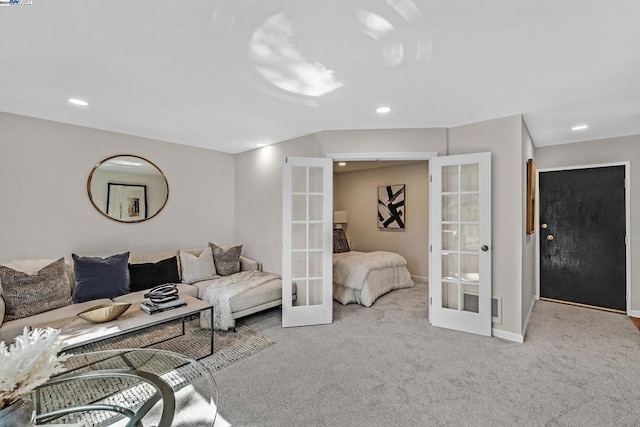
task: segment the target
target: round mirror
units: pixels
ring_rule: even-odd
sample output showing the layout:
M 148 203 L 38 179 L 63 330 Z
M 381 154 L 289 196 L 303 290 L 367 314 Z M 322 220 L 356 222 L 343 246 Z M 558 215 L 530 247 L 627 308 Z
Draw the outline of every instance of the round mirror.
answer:
M 167 203 L 169 190 L 167 181 L 161 170 L 151 161 L 135 155 L 118 155 L 106 159 L 97 164 L 90 174 L 87 183 L 88 195 L 93 205 L 102 214 L 116 221 L 129 223 L 145 221 L 157 215 Z

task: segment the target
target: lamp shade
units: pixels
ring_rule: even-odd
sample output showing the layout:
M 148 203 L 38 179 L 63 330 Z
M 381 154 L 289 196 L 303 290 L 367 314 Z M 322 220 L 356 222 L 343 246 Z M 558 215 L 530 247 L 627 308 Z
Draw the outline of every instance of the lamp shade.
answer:
M 348 215 L 347 211 L 334 211 L 333 218 L 333 223 L 336 224 L 346 224 L 348 221 Z

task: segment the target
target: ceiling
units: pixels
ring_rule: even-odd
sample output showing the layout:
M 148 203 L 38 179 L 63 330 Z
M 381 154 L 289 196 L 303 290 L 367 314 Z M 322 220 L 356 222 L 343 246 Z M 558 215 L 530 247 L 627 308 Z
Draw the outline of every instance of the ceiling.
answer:
M 323 130 L 449 127 L 522 113 L 536 145 L 542 146 L 640 133 L 640 3 L 636 0 L 603 1 L 595 0 L 531 1 L 495 0 L 321 0 L 311 1 L 289 0 L 135 0 L 32 0 L 31 6 L 0 5 L 0 111 L 235 153 Z M 77 107 L 66 102 L 71 96 L 89 101 L 89 107 Z M 385 104 L 393 109 L 386 115 L 377 114 L 374 109 Z M 589 129 L 573 132 L 570 127 L 588 123 Z

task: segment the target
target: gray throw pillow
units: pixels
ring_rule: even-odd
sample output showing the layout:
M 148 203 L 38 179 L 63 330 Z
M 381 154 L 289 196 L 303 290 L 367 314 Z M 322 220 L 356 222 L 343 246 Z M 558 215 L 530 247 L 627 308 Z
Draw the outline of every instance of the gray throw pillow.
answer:
M 0 282 L 6 307 L 4 321 L 9 321 L 27 317 L 71 304 L 71 297 L 69 277 L 66 270 L 64 258 L 61 258 L 44 267 L 35 273 L 29 274 L 4 266 L 0 266 Z
M 240 272 L 240 257 L 243 245 L 232 247 L 225 250 L 218 246 L 212 243 L 208 244 L 212 248 L 215 267 L 217 274 L 221 276 L 226 276 Z

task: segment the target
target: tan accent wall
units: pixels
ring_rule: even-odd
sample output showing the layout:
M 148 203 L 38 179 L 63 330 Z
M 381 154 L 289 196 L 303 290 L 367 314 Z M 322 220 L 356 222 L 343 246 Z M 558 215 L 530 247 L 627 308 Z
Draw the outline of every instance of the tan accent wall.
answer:
M 334 210 L 346 210 L 348 214 L 348 223 L 345 230 L 353 250 L 368 252 L 382 250 L 399 253 L 407 259 L 409 270 L 413 276 L 428 278 L 428 238 L 429 216 L 428 201 L 429 179 L 428 163 L 426 161 L 407 165 L 386 167 L 334 174 Z M 378 229 L 377 208 L 378 187 L 393 184 L 405 184 L 405 229 Z

